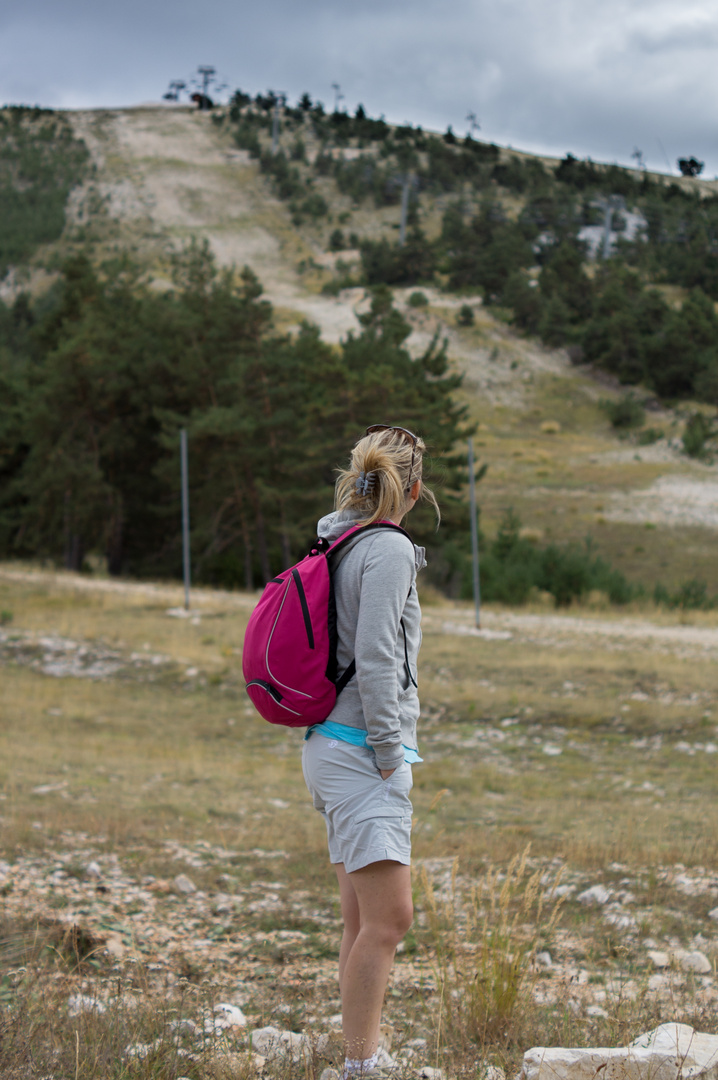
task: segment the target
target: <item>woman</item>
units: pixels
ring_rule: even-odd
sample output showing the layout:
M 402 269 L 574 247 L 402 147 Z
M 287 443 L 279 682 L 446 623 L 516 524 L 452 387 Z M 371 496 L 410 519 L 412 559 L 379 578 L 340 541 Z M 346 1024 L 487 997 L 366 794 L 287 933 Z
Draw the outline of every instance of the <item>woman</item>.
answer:
M 316 809 L 323 814 L 327 827 L 330 857 L 338 877 L 344 927 L 339 960 L 339 973 L 346 1058 L 343 1076 L 365 1075 L 377 1066 L 380 1017 L 384 995 L 396 948 L 413 921 L 410 857 L 412 762 L 418 762 L 416 727 L 419 711 L 415 668 L 421 641 L 420 611 L 415 582 L 417 571 L 425 565 L 424 553 L 400 529 L 377 529 L 351 538 L 331 563 L 337 611 L 338 672 L 346 670 L 354 658 L 357 670 L 340 695 L 327 721 L 308 730 L 303 753 L 304 776 Z M 387 425 L 370 426 L 352 451 L 350 468 L 340 472 L 336 487 L 336 511 L 319 521 L 318 535 L 332 542 L 354 525 L 386 521 L 399 525 L 421 496 L 428 499 L 439 513 L 435 497 L 422 483 L 423 440 L 406 429 Z

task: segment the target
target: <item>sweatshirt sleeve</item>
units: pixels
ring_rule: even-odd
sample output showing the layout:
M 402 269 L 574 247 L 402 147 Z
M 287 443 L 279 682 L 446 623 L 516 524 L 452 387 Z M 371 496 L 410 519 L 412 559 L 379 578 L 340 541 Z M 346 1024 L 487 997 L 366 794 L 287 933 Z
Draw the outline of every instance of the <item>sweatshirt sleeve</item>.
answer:
M 367 553 L 362 576 L 355 646 L 358 687 L 367 728 L 367 742 L 374 749 L 378 767 L 386 770 L 398 767 L 404 759 L 399 715 L 396 649 L 402 614 L 414 579 L 415 569 L 414 551 L 407 539 L 400 534 L 383 535 L 373 540 Z

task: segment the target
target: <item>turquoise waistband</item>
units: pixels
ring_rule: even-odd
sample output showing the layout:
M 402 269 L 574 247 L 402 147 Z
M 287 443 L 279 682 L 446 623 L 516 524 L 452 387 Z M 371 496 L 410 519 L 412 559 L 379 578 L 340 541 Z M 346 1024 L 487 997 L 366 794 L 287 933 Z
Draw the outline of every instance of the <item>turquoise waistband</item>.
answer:
M 323 722 L 309 727 L 305 736 L 306 741 L 315 731 L 327 738 L 332 738 L 358 746 L 368 747 L 367 734 L 364 730 L 330 721 Z M 411 764 L 424 762 L 419 755 L 417 749 L 403 746 L 405 752 L 404 757 L 405 762 Z

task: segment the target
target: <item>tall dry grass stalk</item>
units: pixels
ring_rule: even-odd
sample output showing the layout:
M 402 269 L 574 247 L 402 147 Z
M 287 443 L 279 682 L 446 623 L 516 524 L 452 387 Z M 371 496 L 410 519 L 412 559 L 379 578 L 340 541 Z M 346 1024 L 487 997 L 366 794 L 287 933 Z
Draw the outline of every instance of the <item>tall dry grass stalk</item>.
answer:
M 547 897 L 541 882 L 542 871 L 528 872 L 528 846 L 521 855 L 514 857 L 505 873 L 491 866 L 482 881 L 463 891 L 459 883 L 458 860 L 454 864 L 450 886 L 441 894 L 436 888 L 425 868 L 421 868 L 421 882 L 426 904 L 428 939 L 437 986 L 437 1050 L 444 1044 L 463 1050 L 509 1044 L 517 1038 L 516 1019 L 520 1012 L 523 1021 L 533 1005 L 532 992 L 536 977 L 535 957 L 538 947 L 549 938 L 558 920 L 561 901 L 551 892 Z

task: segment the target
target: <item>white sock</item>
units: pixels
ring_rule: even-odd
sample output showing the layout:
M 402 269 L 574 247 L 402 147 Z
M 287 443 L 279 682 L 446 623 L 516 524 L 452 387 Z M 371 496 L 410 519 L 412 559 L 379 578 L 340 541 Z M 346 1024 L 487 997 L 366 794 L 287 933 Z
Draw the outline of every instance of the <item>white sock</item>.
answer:
M 349 1078 L 360 1077 L 365 1074 L 376 1066 L 378 1062 L 378 1051 L 366 1059 L 352 1059 L 346 1058 L 342 1075 L 342 1080 L 349 1080 Z

